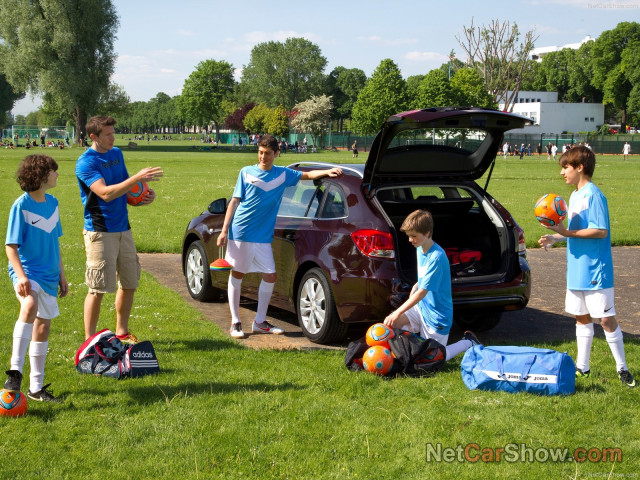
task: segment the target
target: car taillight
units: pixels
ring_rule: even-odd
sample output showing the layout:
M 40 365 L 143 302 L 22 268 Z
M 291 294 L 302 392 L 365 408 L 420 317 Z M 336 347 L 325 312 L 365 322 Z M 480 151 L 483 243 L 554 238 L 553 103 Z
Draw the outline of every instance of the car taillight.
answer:
M 361 252 L 370 257 L 389 258 L 395 258 L 395 253 L 392 236 L 389 232 L 383 232 L 378 230 L 368 229 L 362 229 L 356 231 L 351 234 L 351 237 L 358 248 Z
M 524 231 L 520 226 L 516 224 L 516 229 L 518 237 L 518 242 L 517 251 L 518 253 L 522 253 L 526 251 L 526 245 Z

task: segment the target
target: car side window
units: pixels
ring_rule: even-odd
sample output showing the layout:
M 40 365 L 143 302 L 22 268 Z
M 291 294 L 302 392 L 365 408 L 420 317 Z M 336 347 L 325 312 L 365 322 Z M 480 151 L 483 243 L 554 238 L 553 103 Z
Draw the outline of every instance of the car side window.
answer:
M 282 201 L 278 212 L 278 216 L 285 217 L 297 217 L 314 216 L 319 206 L 319 198 L 316 192 L 316 187 L 312 181 L 300 181 L 297 185 L 287 187 L 284 192 Z
M 334 185 L 332 185 L 324 192 L 324 202 L 322 206 L 322 210 L 319 218 L 327 219 L 328 218 L 342 218 L 346 216 L 346 204 L 344 194 L 341 189 Z

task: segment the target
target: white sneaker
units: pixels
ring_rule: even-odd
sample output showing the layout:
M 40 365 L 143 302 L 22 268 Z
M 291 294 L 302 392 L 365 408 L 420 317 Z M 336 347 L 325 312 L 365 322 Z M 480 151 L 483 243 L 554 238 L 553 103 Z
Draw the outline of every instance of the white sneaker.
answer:
M 245 338 L 245 335 L 242 329 L 242 326 L 240 322 L 236 323 L 233 323 L 230 328 L 230 333 L 231 337 L 236 338 Z
M 262 323 L 256 323 L 254 320 L 252 327 L 252 332 L 257 333 L 272 334 L 279 335 L 284 333 L 283 329 L 276 327 L 272 325 L 266 321 Z

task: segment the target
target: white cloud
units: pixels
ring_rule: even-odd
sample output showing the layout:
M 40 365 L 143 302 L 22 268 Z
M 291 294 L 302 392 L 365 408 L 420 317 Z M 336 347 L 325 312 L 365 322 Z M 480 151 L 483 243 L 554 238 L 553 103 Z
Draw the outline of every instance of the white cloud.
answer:
M 322 38 L 313 33 L 305 32 L 301 33 L 293 30 L 281 30 L 279 31 L 256 31 L 245 34 L 243 37 L 245 41 L 253 45 L 270 41 L 284 42 L 289 38 L 304 38 L 313 42 L 318 42 Z
M 176 34 L 181 36 L 190 37 L 195 35 L 195 32 L 188 30 L 180 29 L 176 31 Z
M 405 53 L 403 56 L 404 59 L 414 62 L 449 62 L 449 57 L 440 53 L 436 52 L 429 52 L 414 51 Z

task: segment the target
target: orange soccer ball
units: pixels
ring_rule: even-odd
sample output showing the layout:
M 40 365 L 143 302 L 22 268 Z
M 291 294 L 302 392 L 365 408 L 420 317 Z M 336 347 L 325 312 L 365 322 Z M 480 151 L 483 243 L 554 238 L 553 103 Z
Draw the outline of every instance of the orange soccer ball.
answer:
M 372 346 L 380 345 L 386 347 L 384 348 L 390 349 L 388 340 L 394 337 L 394 333 L 392 329 L 386 325 L 382 323 L 376 323 L 369 328 L 366 334 L 365 338 L 367 345 Z
M 19 417 L 25 415 L 27 411 L 27 403 L 26 396 L 21 392 L 8 391 L 4 389 L 0 391 L 0 416 L 11 417 Z
M 133 206 L 138 205 L 149 193 L 149 188 L 147 182 L 141 181 L 133 185 L 127 194 L 127 203 Z
M 377 345 L 369 348 L 365 353 L 362 360 L 363 362 L 363 367 L 366 371 L 380 375 L 386 375 L 391 369 L 394 359 L 390 350 L 383 346 Z
M 566 218 L 568 208 L 564 199 L 556 194 L 545 194 L 536 201 L 534 209 L 534 213 L 538 221 L 543 224 L 549 226 L 557 225 L 558 223 Z

